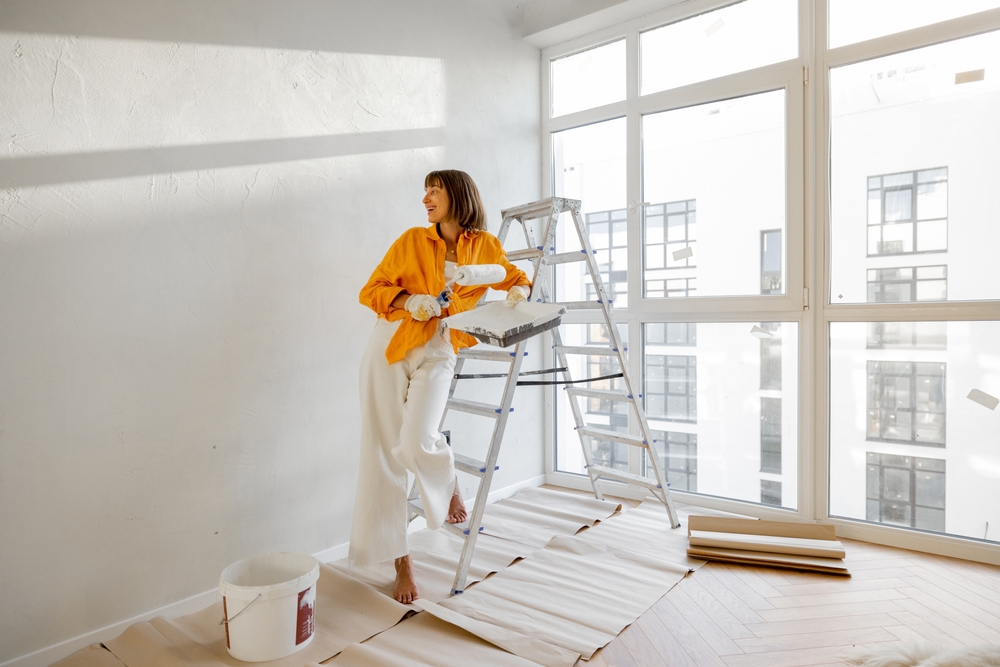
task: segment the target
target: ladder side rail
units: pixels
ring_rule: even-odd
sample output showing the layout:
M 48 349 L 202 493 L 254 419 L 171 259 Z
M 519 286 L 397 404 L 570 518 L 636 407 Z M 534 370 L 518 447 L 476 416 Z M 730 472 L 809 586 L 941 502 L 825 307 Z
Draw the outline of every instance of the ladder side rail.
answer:
M 511 411 L 513 398 L 525 353 L 526 341 L 520 341 L 515 348 L 515 355 L 506 382 L 500 407 L 500 415 L 495 423 L 486 457 L 484 474 L 480 482 L 476 500 L 468 520 L 469 530 L 461 557 L 452 592 L 463 590 L 478 534 L 491 486 L 507 422 Z
M 623 374 L 623 379 L 627 393 L 632 396 L 632 406 L 637 418 L 638 425 L 648 453 L 648 457 L 661 492 L 659 498 L 666 507 L 672 528 L 680 525 L 664 474 L 658 460 L 651 429 L 640 401 L 640 393 L 632 375 L 626 356 L 627 352 L 618 330 L 613 314 L 613 304 L 608 298 L 607 292 L 599 272 L 589 237 L 580 217 L 579 207 L 573 207 L 572 214 L 579 238 L 586 252 L 587 262 L 600 299 L 602 303 L 602 310 L 614 349 L 618 352 L 620 368 Z

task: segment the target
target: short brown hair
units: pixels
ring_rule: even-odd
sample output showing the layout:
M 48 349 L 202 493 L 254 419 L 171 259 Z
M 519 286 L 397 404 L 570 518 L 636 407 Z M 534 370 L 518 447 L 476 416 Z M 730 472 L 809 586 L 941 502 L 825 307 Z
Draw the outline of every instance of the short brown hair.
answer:
M 471 232 L 483 231 L 487 230 L 487 218 L 478 188 L 472 178 L 465 172 L 458 170 L 440 170 L 430 172 L 425 178 L 425 188 L 433 186 L 441 187 L 447 192 L 450 204 L 450 213 L 459 223 L 462 228 Z

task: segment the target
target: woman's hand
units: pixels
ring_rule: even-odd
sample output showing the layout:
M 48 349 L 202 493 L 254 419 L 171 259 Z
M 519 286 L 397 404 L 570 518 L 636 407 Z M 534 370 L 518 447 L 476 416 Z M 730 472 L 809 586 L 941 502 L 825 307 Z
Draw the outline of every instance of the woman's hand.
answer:
M 415 320 L 423 322 L 427 321 L 433 317 L 439 317 L 441 314 L 441 307 L 435 297 L 425 294 L 420 294 L 416 295 L 411 295 L 405 302 L 404 307 L 413 317 Z
M 514 307 L 518 303 L 527 299 L 530 293 L 527 287 L 523 286 L 513 286 L 507 291 L 506 302 L 509 307 Z

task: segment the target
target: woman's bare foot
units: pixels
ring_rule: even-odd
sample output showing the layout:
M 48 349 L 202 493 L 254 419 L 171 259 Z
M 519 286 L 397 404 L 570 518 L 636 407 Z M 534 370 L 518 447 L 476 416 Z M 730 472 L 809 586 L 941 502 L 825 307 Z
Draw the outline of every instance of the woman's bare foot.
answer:
M 458 481 L 456 480 L 455 490 L 451 499 L 449 509 L 449 513 L 446 519 L 448 523 L 455 524 L 465 522 L 468 517 L 467 511 L 460 492 Z
M 414 579 L 414 573 L 410 556 L 408 555 L 394 560 L 396 576 L 393 594 L 394 599 L 399 602 L 405 604 L 409 604 L 419 598 L 417 588 Z

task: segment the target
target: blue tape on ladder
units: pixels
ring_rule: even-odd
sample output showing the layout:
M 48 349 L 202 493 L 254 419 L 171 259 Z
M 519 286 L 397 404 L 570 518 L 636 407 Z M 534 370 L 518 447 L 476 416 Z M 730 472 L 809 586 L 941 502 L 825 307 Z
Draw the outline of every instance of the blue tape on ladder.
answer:
M 453 589 L 452 592 L 453 595 L 456 595 L 464 593 L 464 590 L 461 590 Z

